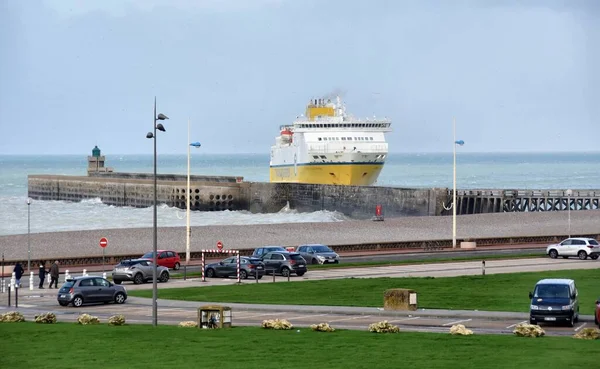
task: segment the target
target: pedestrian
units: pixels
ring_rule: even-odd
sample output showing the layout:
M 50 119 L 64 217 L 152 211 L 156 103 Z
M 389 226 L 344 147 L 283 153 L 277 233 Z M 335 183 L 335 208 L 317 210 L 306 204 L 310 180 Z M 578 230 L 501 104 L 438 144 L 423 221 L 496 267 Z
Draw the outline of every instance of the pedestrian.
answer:
M 13 271 L 15 274 L 16 285 L 19 287 L 20 287 L 20 281 L 22 276 L 24 272 L 24 270 L 20 263 L 18 262 L 17 262 L 14 267 Z
M 59 275 L 59 262 L 57 259 L 52 265 L 50 268 L 50 272 L 51 280 L 49 287 L 50 288 L 52 288 L 53 282 L 56 289 L 58 288 L 57 286 Z
M 45 268 L 45 261 L 40 261 L 39 268 L 39 274 L 38 274 L 40 279 L 38 288 L 40 289 L 44 289 L 43 284 L 44 284 L 44 280 L 47 272 Z

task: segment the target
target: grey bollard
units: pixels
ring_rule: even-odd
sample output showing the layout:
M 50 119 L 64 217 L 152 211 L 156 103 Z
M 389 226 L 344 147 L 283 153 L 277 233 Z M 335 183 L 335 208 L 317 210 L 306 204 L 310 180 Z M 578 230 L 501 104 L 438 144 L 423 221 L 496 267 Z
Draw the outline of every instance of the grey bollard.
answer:
M 483 260 L 482 263 L 482 275 L 485 276 L 485 260 Z

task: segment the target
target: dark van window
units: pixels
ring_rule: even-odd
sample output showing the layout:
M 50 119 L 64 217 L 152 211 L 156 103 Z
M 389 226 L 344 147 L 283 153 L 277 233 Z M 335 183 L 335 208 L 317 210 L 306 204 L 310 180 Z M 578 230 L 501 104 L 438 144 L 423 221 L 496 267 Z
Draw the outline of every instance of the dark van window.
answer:
M 297 254 L 291 254 L 290 257 L 293 260 L 299 261 L 304 260 L 301 255 Z

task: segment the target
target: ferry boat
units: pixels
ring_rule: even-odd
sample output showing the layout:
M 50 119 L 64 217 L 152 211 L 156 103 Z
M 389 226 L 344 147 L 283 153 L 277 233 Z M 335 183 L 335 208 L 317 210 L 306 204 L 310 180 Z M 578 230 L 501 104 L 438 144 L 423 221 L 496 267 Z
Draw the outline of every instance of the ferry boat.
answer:
M 329 99 L 311 99 L 306 108 L 305 115 L 301 115 L 290 125 L 280 126 L 280 134 L 275 140 L 275 145 L 271 147 L 270 170 L 270 182 L 288 182 L 318 184 L 349 185 L 374 185 L 384 165 L 388 152 L 388 146 L 384 134 L 391 131 L 391 119 L 358 119 L 346 113 L 345 107 L 339 96 L 333 101 Z

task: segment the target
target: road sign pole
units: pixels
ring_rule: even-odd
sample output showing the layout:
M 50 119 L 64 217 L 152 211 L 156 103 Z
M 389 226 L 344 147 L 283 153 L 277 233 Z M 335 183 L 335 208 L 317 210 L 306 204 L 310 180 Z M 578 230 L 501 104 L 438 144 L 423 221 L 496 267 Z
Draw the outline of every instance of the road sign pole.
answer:
M 103 246 L 102 251 L 102 270 L 104 274 L 105 271 L 105 249 Z

